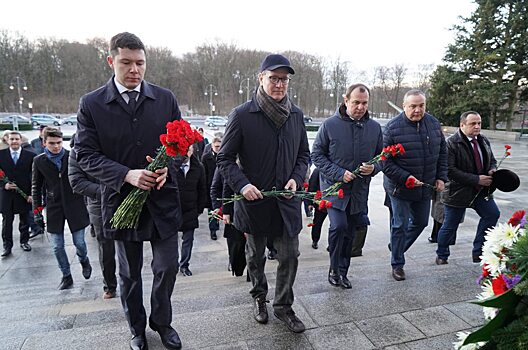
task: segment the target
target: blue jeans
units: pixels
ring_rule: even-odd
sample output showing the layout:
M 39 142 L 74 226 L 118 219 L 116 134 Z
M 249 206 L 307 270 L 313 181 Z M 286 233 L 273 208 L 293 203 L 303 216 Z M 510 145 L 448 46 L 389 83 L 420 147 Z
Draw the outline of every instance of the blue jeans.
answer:
M 355 232 L 362 214 L 348 214 L 349 207 L 348 205 L 345 211 L 332 208 L 327 209 L 328 215 L 330 219 L 330 224 L 328 236 L 328 240 L 330 257 L 330 268 L 341 276 L 347 276 L 350 265 Z
M 493 199 L 485 200 L 485 195 L 483 190 L 477 197 L 474 203 L 474 209 L 480 217 L 479 223 L 477 227 L 476 235 L 473 244 L 472 257 L 479 257 L 482 253 L 482 247 L 485 240 L 486 230 L 496 225 L 500 215 L 499 209 Z M 447 260 L 450 254 L 449 245 L 457 231 L 460 222 L 465 213 L 466 208 L 458 208 L 446 205 L 444 211 L 444 221 L 438 234 L 438 247 L 436 252 L 439 258 Z
M 58 263 L 63 276 L 67 276 L 71 274 L 69 260 L 64 247 L 64 233 L 50 233 L 50 240 L 52 245 L 52 249 L 54 253 Z M 84 238 L 85 229 L 81 229 L 72 233 L 73 242 L 76 248 L 76 253 L 80 262 L 83 263 L 88 261 L 87 250 L 86 244 Z
M 403 267 L 405 263 L 404 253 L 409 249 L 428 224 L 431 200 L 411 201 L 400 199 L 389 195 L 390 197 L 393 216 L 392 222 L 390 244 L 391 242 L 391 264 L 393 268 Z

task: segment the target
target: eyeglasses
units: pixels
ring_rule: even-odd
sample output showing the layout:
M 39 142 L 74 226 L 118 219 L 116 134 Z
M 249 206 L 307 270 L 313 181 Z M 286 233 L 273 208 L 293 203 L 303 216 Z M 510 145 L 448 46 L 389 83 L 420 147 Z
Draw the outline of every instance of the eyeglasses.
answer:
M 268 78 L 270 81 L 272 83 L 276 85 L 280 82 L 284 85 L 288 85 L 288 84 L 291 79 L 292 78 L 286 77 L 282 78 L 275 76 L 268 76 Z

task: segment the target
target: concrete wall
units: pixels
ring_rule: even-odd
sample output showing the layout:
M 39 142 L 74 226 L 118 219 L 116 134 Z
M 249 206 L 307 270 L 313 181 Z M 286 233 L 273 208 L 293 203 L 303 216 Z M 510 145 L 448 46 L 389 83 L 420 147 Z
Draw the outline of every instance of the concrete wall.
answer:
M 518 132 L 511 132 L 499 130 L 482 130 L 481 133 L 485 136 L 490 139 L 493 139 L 507 141 L 518 141 L 520 138 L 520 133 Z M 451 134 L 455 133 L 458 129 L 458 127 L 447 126 L 443 126 L 443 129 L 444 133 L 448 133 Z

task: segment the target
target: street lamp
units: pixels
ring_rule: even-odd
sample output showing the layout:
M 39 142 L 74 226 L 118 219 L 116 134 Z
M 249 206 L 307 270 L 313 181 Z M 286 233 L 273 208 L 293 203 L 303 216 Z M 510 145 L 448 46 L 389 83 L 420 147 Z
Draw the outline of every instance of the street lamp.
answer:
M 218 96 L 218 93 L 215 86 L 213 84 L 209 84 L 208 88 L 208 92 L 207 89 L 204 93 L 205 96 L 209 96 L 209 99 L 210 113 L 212 117 L 214 110 L 215 112 L 215 107 L 213 103 L 213 93 L 214 95 L 214 96 Z M 213 91 L 214 88 L 214 93 Z
M 16 79 L 16 84 L 18 95 L 19 111 L 21 115 L 22 113 L 22 107 L 24 99 L 22 95 L 22 90 L 26 91 L 28 90 L 26 82 L 22 77 L 16 76 L 17 77 L 13 78 L 10 84 L 9 88 L 12 90 L 16 89 L 15 88 L 14 83 Z M 13 120 L 13 128 L 14 130 L 18 130 L 18 118 L 16 115 Z
M 246 87 L 245 85 L 246 91 L 246 101 L 249 101 L 250 89 L 250 78 L 248 77 L 249 78 L 245 78 L 246 82 Z M 239 87 L 239 91 L 238 91 L 241 96 L 243 92 L 242 85 L 243 81 L 241 81 Z
M 298 107 L 300 103 L 299 102 L 300 98 L 293 87 L 291 85 L 289 88 L 289 94 L 292 98 L 297 99 L 297 105 Z
M 340 107 L 339 106 L 339 97 L 340 97 L 339 93 L 336 92 L 335 94 L 333 92 L 330 92 L 330 97 L 333 98 L 334 96 L 335 95 L 336 99 L 336 108 Z M 335 90 L 337 91 L 340 89 L 338 88 Z M 341 95 L 342 98 L 345 95 Z

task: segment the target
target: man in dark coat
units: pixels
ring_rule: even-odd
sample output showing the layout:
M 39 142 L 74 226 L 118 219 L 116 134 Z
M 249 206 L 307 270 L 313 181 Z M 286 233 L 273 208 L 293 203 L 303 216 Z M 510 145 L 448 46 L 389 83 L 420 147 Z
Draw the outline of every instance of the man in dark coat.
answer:
M 78 164 L 74 147 L 75 134 L 70 143 L 71 148 L 68 167 L 68 176 L 73 192 L 84 196 L 85 201 L 89 215 L 90 223 L 94 230 L 98 244 L 98 249 L 99 261 L 103 278 L 103 299 L 110 299 L 116 297 L 117 284 L 116 271 L 115 248 L 114 240 L 105 238 L 103 234 L 103 227 L 101 205 L 101 194 L 99 181 L 85 173 Z
M 192 272 L 189 268 L 189 264 L 193 247 L 194 233 L 195 229 L 199 227 L 198 216 L 202 213 L 205 206 L 206 198 L 206 189 L 205 185 L 206 181 L 204 168 L 196 156 L 193 155 L 194 147 L 190 145 L 187 155 L 183 161 L 177 174 L 178 187 L 180 191 L 180 199 L 182 214 L 182 223 L 179 229 L 182 233 L 182 240 L 180 264 L 180 272 L 185 276 L 191 276 Z
M 447 153 L 445 140 L 440 124 L 436 118 L 426 112 L 426 98 L 423 92 L 416 90 L 410 90 L 404 96 L 403 107 L 405 111 L 391 120 L 386 126 L 384 133 L 384 147 L 400 143 L 405 148 L 405 154 L 389 158 L 383 162 L 384 182 L 384 188 L 390 199 L 392 211 L 391 240 L 389 247 L 391 251 L 392 276 L 395 280 L 400 281 L 406 278 L 403 267 L 405 263 L 404 253 L 409 249 L 427 225 L 429 217 L 432 191 L 441 192 L 447 179 Z M 415 187 L 407 188 L 408 183 L 414 183 Z
M 141 269 L 143 265 L 143 241 L 150 241 L 153 252 L 152 270 L 153 280 L 151 303 L 150 327 L 159 333 L 163 344 L 170 349 L 181 349 L 181 342 L 177 333 L 171 326 L 172 317 L 171 298 L 178 270 L 178 228 L 182 222 L 176 174 L 167 172 L 172 166 L 151 172 L 145 169 L 151 156 L 155 155 L 160 145 L 160 135 L 166 133 L 166 123 L 180 119 L 181 114 L 174 94 L 168 90 L 143 81 L 146 65 L 145 47 L 138 37 L 130 33 L 119 33 L 112 38 L 110 44 L 110 55 L 106 58 L 115 75 L 105 85 L 81 98 L 78 116 L 77 135 L 75 147 L 79 164 L 84 171 L 101 182 L 104 237 L 115 239 L 119 265 L 121 300 L 132 335 L 130 345 L 132 349 L 148 349 L 145 333 L 147 319 L 143 301 Z M 110 221 L 115 211 L 134 187 L 150 191 L 143 209 L 136 229 L 113 229 Z
M 68 179 L 68 168 L 69 152 L 62 147 L 63 136 L 61 130 L 47 127 L 43 132 L 45 148 L 44 153 L 35 157 L 33 165 L 32 187 L 33 205 L 34 209 L 42 206 L 43 191 L 45 192 L 47 201 L 46 210 L 47 229 L 50 234 L 50 239 L 54 253 L 63 276 L 58 289 L 67 289 L 72 287 L 73 281 L 71 274 L 69 260 L 64 247 L 64 225 L 66 220 L 68 224 L 79 261 L 82 266 L 82 274 L 85 279 L 90 279 L 92 268 L 89 261 L 86 244 L 84 239 L 85 229 L 89 224 L 89 219 L 84 200 L 81 195 L 74 194 Z
M 216 167 L 217 159 L 218 152 L 219 152 L 222 140 L 218 137 L 214 137 L 213 142 L 212 140 L 210 151 L 203 154 L 202 159 L 202 163 L 204 167 L 205 171 L 206 183 L 206 193 L 207 191 L 206 207 L 210 210 L 214 209 L 211 200 L 211 187 Z M 215 232 L 219 230 L 219 224 L 218 220 L 211 220 L 209 223 L 210 235 L 212 240 L 217 240 L 217 233 Z
M 298 319 L 291 307 L 294 301 L 293 288 L 298 264 L 299 246 L 298 235 L 302 228 L 301 201 L 298 197 L 291 198 L 263 197 L 260 190 L 284 189 L 296 190 L 302 188 L 308 164 L 309 149 L 302 111 L 292 103 L 287 94 L 288 83 L 294 71 L 286 57 L 274 54 L 266 57 L 262 62 L 259 76 L 260 86 L 251 100 L 237 107 L 231 112 L 217 163 L 227 183 L 235 192 L 243 195 L 245 199 L 236 202 L 233 221 L 235 227 L 249 235 L 246 247 L 246 255 L 249 272 L 253 287 L 250 292 L 254 300 L 254 316 L 258 323 L 266 323 L 268 319 L 266 300 L 268 287 L 264 269 L 266 240 L 268 236 L 273 239 L 278 261 L 276 289 L 273 306 L 275 316 L 284 322 L 292 332 L 304 332 L 305 325 Z M 241 167 L 235 163 L 238 155 Z
M 475 238 L 473 244 L 472 261 L 479 264 L 486 233 L 489 228 L 495 226 L 500 216 L 500 212 L 493 198 L 489 194 L 488 190 L 493 180 L 492 175 L 496 171 L 497 163 L 492 151 L 489 140 L 481 134 L 481 116 L 476 111 L 463 112 L 460 118 L 460 129 L 447 140 L 448 158 L 448 182 L 441 198 L 444 205 L 444 221 L 438 234 L 438 244 L 436 264 L 446 264 L 450 254 L 449 245 L 453 241 L 460 222 L 464 215 L 466 208 L 472 207 L 480 217 Z
M 5 174 L 10 181 L 8 182 L 1 182 L 0 199 L 0 211 L 2 214 L 2 237 L 4 250 L 1 256 L 6 257 L 10 255 L 13 247 L 13 223 L 15 214 L 19 214 L 20 247 L 25 251 L 30 251 L 31 247 L 28 242 L 29 238 L 29 225 L 28 218 L 31 207 L 31 172 L 33 160 L 35 154 L 24 149 L 21 146 L 22 135 L 17 131 L 11 131 L 8 136 L 8 142 L 9 148 L 0 150 L 0 168 Z M 27 201 L 16 191 L 17 187 L 28 196 Z
M 353 84 L 348 88 L 341 105 L 334 116 L 325 120 L 319 129 L 312 148 L 311 157 L 316 167 L 320 169 L 321 190 L 324 191 L 338 182 L 342 182 L 343 198 L 332 196 L 326 199 L 332 202 L 332 207 L 327 210 L 330 219 L 329 238 L 330 266 L 328 280 L 331 285 L 338 286 L 348 289 L 352 287 L 347 275 L 350 263 L 356 227 L 362 226 L 363 214 L 368 211 L 367 203 L 370 183 L 373 176 L 382 169 L 379 163 L 370 165 L 365 163 L 382 151 L 383 137 L 380 125 L 368 116 L 368 104 L 370 92 L 364 84 Z M 359 167 L 359 174 L 355 174 L 354 170 Z

